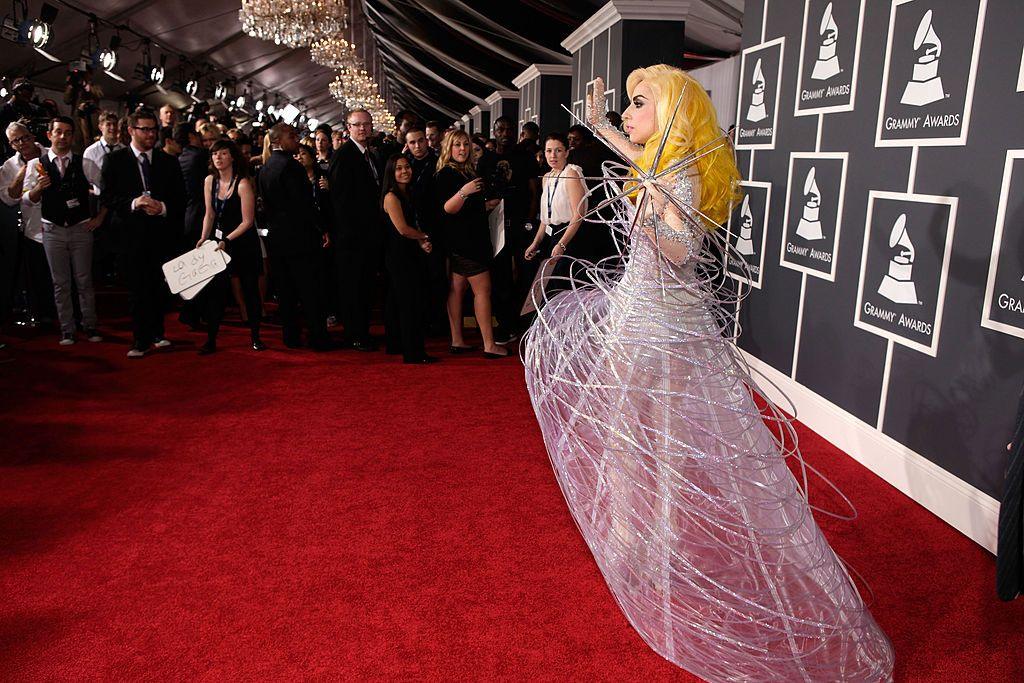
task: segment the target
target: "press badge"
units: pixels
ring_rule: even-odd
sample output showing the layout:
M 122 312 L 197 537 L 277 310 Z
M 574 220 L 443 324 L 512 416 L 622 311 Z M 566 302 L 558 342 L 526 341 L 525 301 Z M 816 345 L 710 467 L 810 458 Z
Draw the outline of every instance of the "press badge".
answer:
M 66 201 L 67 208 L 72 209 L 78 208 L 81 204 L 77 198 L 71 198 Z
M 223 239 L 223 233 L 221 229 L 215 229 L 214 233 L 215 239 L 219 240 Z

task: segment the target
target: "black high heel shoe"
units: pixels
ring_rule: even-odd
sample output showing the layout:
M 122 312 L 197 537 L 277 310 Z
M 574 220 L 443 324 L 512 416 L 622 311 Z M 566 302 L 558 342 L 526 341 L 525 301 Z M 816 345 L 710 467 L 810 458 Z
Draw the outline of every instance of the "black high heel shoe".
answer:
M 251 344 L 253 351 L 263 351 L 267 349 L 266 345 L 260 340 L 261 339 L 257 337 L 252 339 Z
M 466 346 L 458 346 L 450 345 L 449 349 L 449 353 L 453 355 L 464 354 L 474 351 L 478 348 L 472 345 Z

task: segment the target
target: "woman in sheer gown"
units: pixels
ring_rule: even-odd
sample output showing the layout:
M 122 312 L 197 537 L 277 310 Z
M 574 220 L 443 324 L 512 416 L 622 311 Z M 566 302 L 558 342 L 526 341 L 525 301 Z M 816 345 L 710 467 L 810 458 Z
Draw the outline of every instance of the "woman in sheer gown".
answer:
M 678 68 L 659 65 L 634 71 L 626 82 L 631 104 L 623 114 L 625 136 L 602 122 L 603 82 L 596 83 L 587 121 L 622 158 L 629 181 L 605 180 L 605 201 L 590 197 L 591 216 L 606 205 L 616 206 L 617 220 L 607 222 L 621 237 L 621 257 L 595 264 L 577 263 L 568 290 L 536 303 L 539 313 L 522 347 L 528 387 L 553 467 L 571 512 L 619 606 L 646 642 L 660 655 L 709 681 L 890 681 L 894 659 L 890 643 L 871 616 L 849 574 L 818 528 L 804 491 L 785 462 L 792 456 L 806 475 L 788 419 L 761 394 L 737 350 L 723 308 L 729 298 L 719 276 L 729 241 L 718 228 L 737 199 L 738 170 L 704 89 Z

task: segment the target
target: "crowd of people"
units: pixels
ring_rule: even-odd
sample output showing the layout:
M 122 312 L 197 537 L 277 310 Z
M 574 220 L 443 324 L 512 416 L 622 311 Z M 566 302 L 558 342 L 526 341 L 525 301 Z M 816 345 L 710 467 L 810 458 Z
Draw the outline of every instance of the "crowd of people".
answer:
M 23 321 L 58 324 L 60 345 L 103 341 L 93 280 L 118 283 L 129 291 L 133 342 L 127 356 L 137 359 L 170 344 L 163 321 L 175 308 L 182 323 L 207 335 L 199 354 L 216 353 L 219 329 L 229 306 L 235 305 L 256 352 L 266 348 L 260 326 L 269 320 L 280 324 L 284 346 L 376 352 L 381 342 L 370 332 L 378 311 L 384 327 L 383 350 L 415 365 L 436 362 L 425 350 L 426 338 L 446 335 L 452 355 L 480 351 L 487 358 L 501 359 L 529 321 L 527 301 L 540 261 L 555 258 L 551 288 L 568 274 L 569 255 L 592 263 L 616 253 L 609 231 L 584 221 L 587 190 L 595 186 L 611 153 L 583 125 L 542 136 L 536 124 L 498 117 L 488 138 L 402 111 L 392 121 L 378 122 L 364 109 L 348 111 L 340 131 L 323 123 L 308 133 L 281 121 L 266 128 L 219 119 L 201 105 L 182 112 L 167 103 L 156 111 L 141 107 L 124 116 L 97 108 L 89 128 L 75 117 L 47 111 L 42 130 L 32 104 L 32 84 L 20 78 L 0 112 L 10 156 L 0 169 L 0 199 L 16 211 L 20 233 L 14 281 Z M 171 297 L 162 264 L 209 241 L 231 257 L 227 266 L 192 300 Z M 469 342 L 463 328 L 464 304 L 471 298 L 482 349 Z

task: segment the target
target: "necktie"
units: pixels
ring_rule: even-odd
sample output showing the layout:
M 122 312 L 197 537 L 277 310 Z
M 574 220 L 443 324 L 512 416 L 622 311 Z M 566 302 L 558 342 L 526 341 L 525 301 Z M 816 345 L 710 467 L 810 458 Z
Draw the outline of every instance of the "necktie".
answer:
M 61 177 L 63 178 L 65 174 L 67 158 L 62 156 L 58 157 L 59 167 L 59 172 Z
M 376 167 L 370 153 L 369 149 L 364 150 L 364 156 L 370 168 L 372 176 L 373 176 L 375 183 L 379 185 L 379 179 Z
M 147 154 L 144 153 L 139 155 L 139 162 L 142 172 L 144 187 L 144 191 L 149 191 L 151 187 L 151 168 L 150 161 Z

